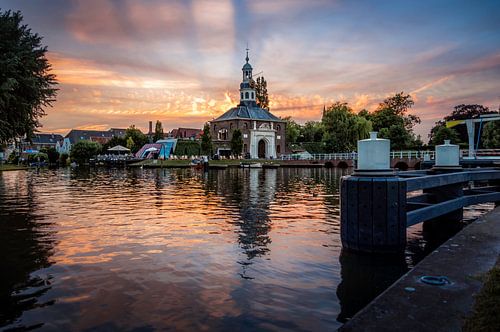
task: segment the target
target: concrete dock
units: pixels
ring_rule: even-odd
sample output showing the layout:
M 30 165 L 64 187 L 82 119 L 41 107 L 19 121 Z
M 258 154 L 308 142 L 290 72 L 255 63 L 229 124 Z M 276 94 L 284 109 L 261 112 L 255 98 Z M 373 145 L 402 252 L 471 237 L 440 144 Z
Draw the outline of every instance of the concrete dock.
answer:
M 481 276 L 488 272 L 495 264 L 500 256 L 500 206 L 493 210 L 466 227 L 424 259 L 413 269 L 403 276 L 395 283 L 339 329 L 339 331 L 461 331 L 465 317 L 470 316 L 474 301 L 474 295 L 478 293 L 483 283 Z M 444 276 L 450 281 L 446 285 L 439 286 L 426 284 L 419 279 L 423 276 Z

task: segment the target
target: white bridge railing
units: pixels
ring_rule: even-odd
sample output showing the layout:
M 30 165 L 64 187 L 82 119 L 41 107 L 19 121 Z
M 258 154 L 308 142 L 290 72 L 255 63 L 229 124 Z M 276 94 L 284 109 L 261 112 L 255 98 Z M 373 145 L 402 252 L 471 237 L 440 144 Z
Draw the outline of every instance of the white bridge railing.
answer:
M 357 160 L 357 152 L 349 152 L 347 153 L 342 153 L 320 154 L 305 154 L 307 153 L 293 154 L 283 155 L 278 159 L 285 160 Z M 435 155 L 435 151 L 391 151 L 391 159 L 400 158 L 429 160 L 434 159 Z
M 434 159 L 435 157 L 435 151 L 391 151 L 391 159 L 399 158 L 402 159 L 404 158 L 409 159 Z
M 347 152 L 345 153 L 317 154 L 313 154 L 303 153 L 283 155 L 277 159 L 284 160 L 357 160 L 357 152 Z M 408 150 L 406 151 L 392 151 L 390 154 L 391 159 L 412 159 L 431 160 L 435 159 L 435 151 L 424 151 Z M 500 158 L 500 149 L 481 149 L 476 151 L 476 157 L 485 158 Z M 461 149 L 460 154 L 461 158 L 468 158 L 468 150 Z

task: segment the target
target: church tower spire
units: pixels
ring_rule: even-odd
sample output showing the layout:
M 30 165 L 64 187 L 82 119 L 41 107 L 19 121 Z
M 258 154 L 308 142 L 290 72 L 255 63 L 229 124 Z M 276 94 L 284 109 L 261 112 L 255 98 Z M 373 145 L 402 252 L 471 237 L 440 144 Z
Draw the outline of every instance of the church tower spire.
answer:
M 242 82 L 240 85 L 240 104 L 247 102 L 255 103 L 255 95 L 254 82 L 252 77 L 252 73 L 253 69 L 249 62 L 248 47 L 246 49 L 246 59 L 245 57 L 246 62 L 242 68 L 242 73 L 243 75 Z

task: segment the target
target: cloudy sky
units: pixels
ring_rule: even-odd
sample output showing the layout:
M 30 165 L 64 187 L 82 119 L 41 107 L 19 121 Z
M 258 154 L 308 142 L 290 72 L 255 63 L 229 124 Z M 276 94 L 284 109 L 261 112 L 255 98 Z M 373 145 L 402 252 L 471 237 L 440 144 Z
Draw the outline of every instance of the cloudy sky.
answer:
M 226 1 L 222 0 L 160 1 L 63 0 L 45 1 L 14 1 L 0 0 L 0 8 L 18 10 L 23 13 L 25 23 L 42 36 L 49 50 L 48 56 L 60 83 L 58 100 L 43 119 L 42 131 L 66 133 L 71 128 L 106 129 L 110 127 L 127 127 L 132 123 L 146 131 L 149 120 L 160 120 L 168 130 L 180 126 L 200 127 L 238 102 L 238 89 L 247 41 L 254 73 L 262 71 L 268 82 L 272 112 L 278 116 L 291 116 L 299 122 L 319 120 L 323 106 L 336 101 L 348 101 L 356 111 L 366 108 L 372 111 L 385 96 L 401 91 L 410 93 L 415 101 L 413 112 L 421 117 L 422 123 L 415 130 L 425 138 L 432 124 L 450 112 L 455 105 L 463 103 L 477 103 L 497 109 L 500 103 L 500 1 L 402 1 L 314 1 L 282 0 Z

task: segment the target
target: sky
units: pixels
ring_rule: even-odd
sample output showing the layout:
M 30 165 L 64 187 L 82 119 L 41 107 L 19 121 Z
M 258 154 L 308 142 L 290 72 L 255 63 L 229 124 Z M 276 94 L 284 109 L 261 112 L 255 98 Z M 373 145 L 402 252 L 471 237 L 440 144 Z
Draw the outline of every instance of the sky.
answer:
M 481 104 L 498 110 L 500 100 L 500 1 L 439 1 L 410 1 L 262 0 L 244 1 L 214 0 L 164 1 L 90 0 L 16 1 L 0 0 L 0 10 L 20 10 L 24 17 L 24 23 L 43 37 L 43 42 L 48 48 L 47 56 L 59 81 L 57 100 L 42 119 L 40 131 L 66 134 L 71 128 L 92 129 L 125 128 L 133 124 L 147 132 L 148 121 L 160 120 L 167 130 L 182 126 L 198 128 L 238 103 L 238 91 L 247 43 L 254 74 L 261 72 L 268 82 L 271 112 L 279 117 L 290 116 L 300 123 L 311 120 L 320 120 L 323 107 L 338 101 L 348 102 L 356 112 L 362 109 L 374 110 L 383 99 L 400 91 L 411 94 L 416 103 L 410 112 L 419 116 L 423 122 L 414 129 L 426 140 L 433 123 L 451 112 L 457 104 Z

